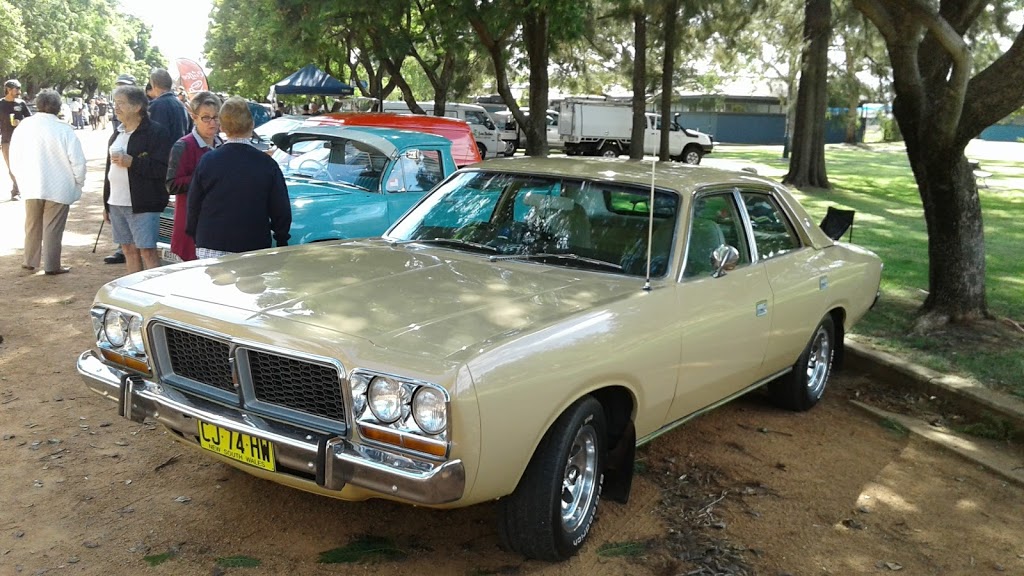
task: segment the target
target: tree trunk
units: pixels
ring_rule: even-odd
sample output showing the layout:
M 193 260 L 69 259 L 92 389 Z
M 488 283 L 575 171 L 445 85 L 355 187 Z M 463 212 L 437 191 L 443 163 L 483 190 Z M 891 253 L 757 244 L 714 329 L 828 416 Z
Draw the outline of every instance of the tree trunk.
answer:
M 642 159 L 644 155 L 644 139 L 646 131 L 646 119 L 645 115 L 646 101 L 646 62 L 647 40 L 647 15 L 644 5 L 635 5 L 633 10 L 634 30 L 634 54 L 632 80 L 633 97 L 632 102 L 632 126 L 629 157 L 636 160 Z
M 662 118 L 662 123 L 658 148 L 660 161 L 666 161 L 670 159 L 669 136 L 669 122 L 673 92 L 674 59 L 677 43 L 677 24 L 679 8 L 679 0 L 669 0 L 665 3 L 664 42 L 664 57 L 662 79 L 662 93 L 660 109 Z
M 988 316 L 985 289 L 985 245 L 981 206 L 972 169 L 962 150 L 935 150 L 933 146 L 927 154 L 911 153 L 908 143 L 908 153 L 918 184 L 923 204 L 928 234 L 929 276 L 929 292 L 923 306 L 924 311 L 936 311 L 940 321 L 968 322 Z
M 925 101 L 899 97 L 894 102 L 893 113 L 905 137 L 907 153 L 923 205 L 928 239 L 929 271 L 929 291 L 922 308 L 924 313 L 920 325 L 924 329 L 950 321 L 968 322 L 988 316 L 985 288 L 985 242 L 980 200 L 973 171 L 964 153 L 965 144 L 937 142 L 934 137 L 935 122 Z
M 804 40 L 805 44 L 801 59 L 801 76 L 799 84 L 792 142 L 792 154 L 789 171 L 783 179 L 784 183 L 798 187 L 830 188 L 825 168 L 824 145 L 825 117 L 827 98 L 828 49 L 831 26 L 831 0 L 805 0 Z
M 528 123 L 523 127 L 526 137 L 525 155 L 547 157 L 548 151 L 546 131 L 549 85 L 548 71 L 549 57 L 548 35 L 549 19 L 546 11 L 537 9 L 528 11 L 523 23 L 524 46 L 528 56 L 530 73 L 529 78 L 529 104 L 531 112 Z

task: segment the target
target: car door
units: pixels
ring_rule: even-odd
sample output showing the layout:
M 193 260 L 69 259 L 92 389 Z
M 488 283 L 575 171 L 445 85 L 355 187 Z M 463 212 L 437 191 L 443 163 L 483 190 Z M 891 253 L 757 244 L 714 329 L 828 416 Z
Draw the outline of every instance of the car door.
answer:
M 657 155 L 660 148 L 660 132 L 657 125 L 657 117 L 652 114 L 645 115 L 646 127 L 644 141 L 644 153 L 650 155 Z
M 693 200 L 687 224 L 685 262 L 676 290 L 681 333 L 680 370 L 676 393 L 669 415 L 669 421 L 679 419 L 737 393 L 755 382 L 761 372 L 772 315 L 772 295 L 764 266 L 752 257 L 739 194 L 733 189 L 720 189 L 699 193 Z M 716 278 L 710 262 L 712 252 L 722 244 L 733 246 L 740 254 L 736 268 Z
M 389 222 L 393 223 L 404 214 L 445 177 L 444 165 L 442 159 L 442 152 L 438 150 L 422 149 L 406 149 L 400 153 L 397 160 L 390 163 L 390 170 L 384 180 Z
M 771 317 L 771 326 L 765 358 L 765 372 L 772 373 L 784 369 L 794 363 L 809 340 L 812 332 L 824 313 L 825 298 L 829 284 L 826 256 L 803 242 L 796 230 L 795 221 L 769 189 L 761 190 L 741 190 L 741 197 L 750 222 L 755 259 L 763 264 L 774 298 L 774 308 Z

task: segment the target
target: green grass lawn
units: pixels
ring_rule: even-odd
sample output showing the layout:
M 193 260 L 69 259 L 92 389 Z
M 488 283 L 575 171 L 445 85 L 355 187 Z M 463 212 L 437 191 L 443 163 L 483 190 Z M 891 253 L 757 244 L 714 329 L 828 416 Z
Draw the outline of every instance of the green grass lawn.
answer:
M 820 220 L 830 205 L 856 210 L 852 241 L 876 252 L 885 264 L 882 283 L 883 296 L 878 305 L 854 330 L 860 339 L 937 370 L 969 376 L 995 388 L 1024 397 L 1024 338 L 1012 329 L 997 330 L 988 325 L 966 332 L 950 327 L 925 336 L 911 336 L 911 329 L 928 288 L 927 237 L 921 202 L 904 149 L 898 144 L 874 144 L 869 147 L 829 146 L 826 152 L 827 173 L 834 190 L 796 190 L 796 195 L 812 215 Z M 967 151 L 969 158 L 980 161 L 980 169 L 991 174 L 980 191 L 985 229 L 987 301 L 991 315 L 1024 323 L 1024 237 L 1020 216 L 1024 214 L 1024 144 L 974 141 Z M 722 146 L 715 150 L 708 163 L 753 164 L 760 174 L 781 179 L 789 164 L 780 158 L 781 147 Z

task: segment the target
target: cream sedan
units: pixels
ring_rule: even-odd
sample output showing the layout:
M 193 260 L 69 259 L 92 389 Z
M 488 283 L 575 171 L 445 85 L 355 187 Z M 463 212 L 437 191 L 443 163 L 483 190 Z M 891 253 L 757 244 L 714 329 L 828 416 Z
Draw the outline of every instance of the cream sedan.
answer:
M 559 561 L 575 554 L 587 538 L 600 497 L 625 503 L 629 495 L 635 448 L 694 416 L 764 384 L 780 407 L 805 411 L 821 400 L 847 330 L 868 311 L 877 297 L 882 263 L 867 250 L 829 240 L 781 185 L 755 175 L 693 166 L 656 164 L 611 160 L 509 158 L 479 163 L 453 174 L 380 238 L 302 245 L 181 264 L 126 276 L 101 288 L 91 313 L 98 346 L 80 355 L 77 368 L 90 389 L 117 402 L 120 415 L 135 421 L 155 419 L 178 440 L 254 475 L 317 494 L 348 500 L 384 498 L 441 509 L 499 499 L 498 533 L 505 547 L 529 557 Z

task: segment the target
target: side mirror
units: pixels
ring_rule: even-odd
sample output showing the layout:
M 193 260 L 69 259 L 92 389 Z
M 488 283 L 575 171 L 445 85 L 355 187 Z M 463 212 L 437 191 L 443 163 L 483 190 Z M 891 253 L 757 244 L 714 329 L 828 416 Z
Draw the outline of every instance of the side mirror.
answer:
M 739 253 L 736 248 L 726 244 L 722 244 L 712 252 L 711 258 L 712 262 L 712 268 L 715 270 L 712 276 L 716 278 L 723 276 L 726 271 L 732 271 L 738 263 L 739 259 Z

